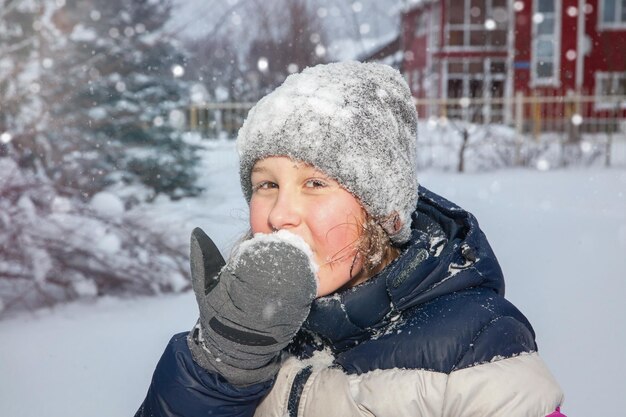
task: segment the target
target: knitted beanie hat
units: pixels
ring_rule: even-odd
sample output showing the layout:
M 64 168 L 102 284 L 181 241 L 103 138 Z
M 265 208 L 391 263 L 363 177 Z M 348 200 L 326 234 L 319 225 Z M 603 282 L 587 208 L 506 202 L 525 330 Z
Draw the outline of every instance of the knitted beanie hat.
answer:
M 386 65 L 372 63 L 342 62 L 306 68 L 302 73 L 290 75 L 282 85 L 259 101 L 251 110 L 238 134 L 237 147 L 240 159 L 240 177 L 243 193 L 249 202 L 252 194 L 251 173 L 255 162 L 270 156 L 286 156 L 312 165 L 340 183 L 343 187 L 359 199 L 364 208 L 383 228 L 395 244 L 405 243 L 410 237 L 411 214 L 417 203 L 417 176 L 415 162 L 415 152 L 417 129 L 417 114 L 408 86 L 398 71 Z

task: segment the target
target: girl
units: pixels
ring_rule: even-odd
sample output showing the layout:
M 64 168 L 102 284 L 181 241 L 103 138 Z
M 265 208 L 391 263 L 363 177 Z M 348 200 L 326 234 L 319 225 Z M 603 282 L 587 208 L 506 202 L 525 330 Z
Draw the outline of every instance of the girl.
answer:
M 502 269 L 473 215 L 418 185 L 415 164 L 417 116 L 408 87 L 398 72 L 384 65 L 349 62 L 313 67 L 287 78 L 283 85 L 261 100 L 250 112 L 237 138 L 242 190 L 249 203 L 251 233 L 226 264 L 208 237 L 198 229 L 193 232 L 191 255 L 192 279 L 200 311 L 199 321 L 191 332 L 174 336 L 156 368 L 148 394 L 136 416 L 448 416 L 558 416 L 563 397 L 560 388 L 538 356 L 533 329 L 525 317 L 505 299 Z

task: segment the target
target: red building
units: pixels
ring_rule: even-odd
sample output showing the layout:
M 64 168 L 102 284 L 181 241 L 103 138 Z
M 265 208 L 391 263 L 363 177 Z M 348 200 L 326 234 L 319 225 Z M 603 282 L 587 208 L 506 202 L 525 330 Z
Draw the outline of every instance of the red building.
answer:
M 592 96 L 600 98 L 593 103 L 594 116 L 602 117 L 607 108 L 614 109 L 605 96 L 626 96 L 626 0 L 412 0 L 403 12 L 401 21 L 400 48 L 405 52 L 401 70 L 405 75 L 415 97 L 425 99 L 448 99 L 469 98 L 474 103 L 483 103 L 472 115 L 472 121 L 510 122 L 513 117 L 513 98 L 522 95 L 526 97 L 551 97 Z M 467 106 L 445 104 L 447 115 L 454 117 L 468 111 Z M 420 108 L 421 117 L 428 117 L 438 109 L 431 105 Z M 626 116 L 626 100 L 622 100 L 618 111 L 622 117 Z M 555 111 L 562 116 L 569 111 L 562 106 Z

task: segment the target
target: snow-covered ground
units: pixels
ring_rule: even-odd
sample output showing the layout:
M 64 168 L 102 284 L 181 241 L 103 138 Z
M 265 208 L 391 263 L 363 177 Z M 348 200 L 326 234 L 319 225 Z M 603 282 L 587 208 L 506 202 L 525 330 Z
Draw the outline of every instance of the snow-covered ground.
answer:
M 626 362 L 623 357 L 626 343 L 626 278 L 626 167 L 605 170 L 598 168 L 549 171 L 503 170 L 487 173 L 458 175 L 432 171 L 421 174 L 421 183 L 471 211 L 477 216 L 499 258 L 506 275 L 508 296 L 529 318 L 536 330 L 540 351 L 566 393 L 565 413 L 570 417 L 621 415 L 626 409 Z M 191 328 L 197 315 L 193 294 L 185 294 L 157 298 L 101 299 L 95 302 L 83 302 L 21 315 L 0 322 L 0 417 L 70 417 L 74 416 L 111 417 L 132 416 L 145 394 L 154 366 L 171 334 Z M 174 202 L 160 201 L 154 207 L 144 208 L 145 218 L 185 240 L 194 226 L 202 226 L 225 253 L 246 230 L 247 209 L 239 190 L 236 158 L 232 143 L 219 141 L 211 143 L 204 159 L 203 182 L 208 191 L 199 199 Z

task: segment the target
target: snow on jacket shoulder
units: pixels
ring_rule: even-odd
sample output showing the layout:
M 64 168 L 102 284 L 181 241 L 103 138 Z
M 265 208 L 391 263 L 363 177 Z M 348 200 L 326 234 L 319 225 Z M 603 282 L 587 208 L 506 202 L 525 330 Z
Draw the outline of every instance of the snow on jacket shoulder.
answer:
M 295 355 L 285 362 L 270 393 L 257 408 L 255 416 L 303 416 L 443 416 L 447 417 L 528 416 L 544 417 L 560 409 L 564 394 L 538 355 L 533 329 L 525 317 L 504 298 L 504 281 L 498 262 L 473 215 L 421 187 L 420 200 L 414 217 L 412 238 L 400 257 L 375 277 L 356 287 L 316 300 L 305 326 L 290 349 Z

